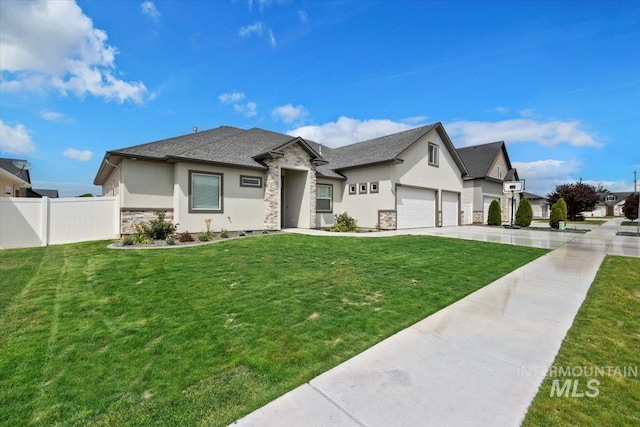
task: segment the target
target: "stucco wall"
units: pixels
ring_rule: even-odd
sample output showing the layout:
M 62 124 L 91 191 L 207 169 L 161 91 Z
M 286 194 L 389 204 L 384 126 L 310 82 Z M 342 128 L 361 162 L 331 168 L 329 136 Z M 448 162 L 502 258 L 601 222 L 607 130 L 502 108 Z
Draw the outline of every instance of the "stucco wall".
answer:
M 370 228 L 374 228 L 379 221 L 378 210 L 395 210 L 395 200 L 394 187 L 390 179 L 392 165 L 381 165 L 347 170 L 342 172 L 347 178 L 342 189 L 342 204 L 340 212 L 334 209 L 334 213 L 339 214 L 346 211 L 350 216 L 356 219 L 359 227 Z M 371 182 L 378 182 L 378 193 L 371 193 Z M 360 193 L 360 184 L 367 184 L 367 191 L 364 195 Z M 356 194 L 349 194 L 349 189 L 350 185 L 356 185 Z
M 188 231 L 194 233 L 206 230 L 204 219 L 212 218 L 211 228 L 215 231 L 219 231 L 223 228 L 230 231 L 253 230 L 263 230 L 263 217 L 264 171 L 248 170 L 213 166 L 182 163 L 175 163 L 174 168 L 174 195 L 173 199 L 174 211 L 174 220 L 179 224 L 178 232 Z M 196 171 L 223 173 L 223 213 L 218 213 L 205 212 L 189 213 L 189 170 Z M 240 187 L 240 175 L 258 176 L 263 178 L 263 188 L 245 187 Z
M 119 164 L 121 173 L 122 207 L 125 208 L 146 209 L 150 208 L 157 209 L 168 209 L 173 207 L 174 172 L 173 165 L 162 163 L 139 160 L 124 159 Z

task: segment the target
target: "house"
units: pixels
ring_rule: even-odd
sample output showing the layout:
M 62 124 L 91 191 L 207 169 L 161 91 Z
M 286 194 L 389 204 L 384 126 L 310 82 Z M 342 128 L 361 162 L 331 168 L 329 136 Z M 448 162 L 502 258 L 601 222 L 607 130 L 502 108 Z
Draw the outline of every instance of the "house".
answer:
M 594 211 L 588 212 L 583 212 L 584 217 L 594 217 L 617 216 L 624 216 L 623 207 L 625 203 L 625 199 L 630 195 L 634 193 L 630 192 L 608 192 L 606 193 L 599 193 L 600 199 L 596 206 Z
M 504 141 L 490 143 L 456 149 L 458 154 L 467 168 L 469 175 L 464 178 L 463 207 L 465 224 L 478 223 L 487 224 L 489 206 L 493 200 L 499 200 L 501 208 L 503 222 L 509 221 L 511 217 L 511 194 L 503 193 L 503 183 L 507 181 L 519 181 L 517 170 L 512 167 Z M 519 200 L 519 194 L 515 193 L 515 209 Z
M 523 192 L 521 197 L 528 199 L 531 204 L 534 218 L 540 218 L 545 219 L 549 218 L 550 209 L 549 208 L 549 203 L 545 197 L 536 195 L 532 193 Z
M 25 160 L 2 158 L 0 158 L 0 189 L 2 189 L 1 197 L 21 197 L 22 193 L 31 188 L 30 177 L 29 170 L 16 166 L 21 164 L 28 164 Z
M 212 229 L 245 230 L 276 230 L 289 227 L 318 228 L 333 225 L 335 214 L 347 212 L 358 221 L 360 227 L 389 229 L 459 225 L 463 181 L 468 172 L 440 122 L 417 128 L 333 149 L 305 139 L 257 128 L 246 130 L 228 126 L 106 152 L 93 184 L 102 186 L 103 195 L 118 196 L 120 205 L 122 234 L 131 233 L 136 223 L 149 221 L 160 211 L 167 211 L 167 218 L 179 224 L 179 231 L 202 231 L 205 218 L 212 218 Z

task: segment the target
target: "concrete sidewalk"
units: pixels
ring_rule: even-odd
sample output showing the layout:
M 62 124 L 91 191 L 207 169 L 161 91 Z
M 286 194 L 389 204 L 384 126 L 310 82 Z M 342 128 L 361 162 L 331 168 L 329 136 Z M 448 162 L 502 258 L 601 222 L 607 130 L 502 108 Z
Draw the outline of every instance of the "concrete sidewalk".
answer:
M 622 252 L 626 255 L 640 256 L 640 239 L 620 241 L 615 235 L 621 220 L 613 220 L 584 235 L 573 235 L 548 254 L 524 266 L 380 343 L 237 421 L 236 426 L 292 426 L 518 426 L 562 343 L 606 253 Z M 451 233 L 474 233 L 478 230 L 451 230 Z M 506 237 L 520 230 L 505 230 Z M 531 231 L 548 235 L 556 233 Z M 492 235 L 488 230 L 484 239 Z M 547 243 L 556 237 L 549 236 Z

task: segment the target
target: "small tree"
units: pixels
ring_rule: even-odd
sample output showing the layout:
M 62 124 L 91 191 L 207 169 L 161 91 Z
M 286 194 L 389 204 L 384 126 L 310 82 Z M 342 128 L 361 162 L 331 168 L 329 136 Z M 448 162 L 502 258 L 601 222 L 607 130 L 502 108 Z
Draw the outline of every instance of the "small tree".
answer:
M 559 223 L 560 221 L 564 221 L 564 214 L 560 205 L 557 201 L 552 207 L 550 215 L 549 224 L 552 228 L 557 229 L 559 228 Z
M 639 193 L 632 193 L 625 199 L 625 203 L 623 206 L 623 212 L 626 218 L 632 221 L 638 219 L 638 213 Z
M 528 199 L 525 198 L 520 201 L 520 203 L 516 212 L 515 220 L 515 224 L 522 227 L 527 227 L 530 225 L 533 218 L 532 206 Z
M 600 196 L 597 192 L 597 188 L 592 185 L 587 184 L 580 181 L 573 184 L 564 184 L 557 186 L 555 190 L 547 195 L 547 198 L 552 205 L 562 198 L 566 204 L 568 218 L 574 219 L 575 215 L 585 212 L 593 211 L 600 200 Z
M 488 222 L 487 220 L 488 225 L 502 225 L 502 218 L 500 206 L 499 202 L 497 200 L 493 200 L 490 205 L 488 213 Z
M 564 199 L 565 198 L 560 198 L 557 202 L 562 213 L 562 218 L 561 220 L 566 222 L 568 217 L 568 207 Z

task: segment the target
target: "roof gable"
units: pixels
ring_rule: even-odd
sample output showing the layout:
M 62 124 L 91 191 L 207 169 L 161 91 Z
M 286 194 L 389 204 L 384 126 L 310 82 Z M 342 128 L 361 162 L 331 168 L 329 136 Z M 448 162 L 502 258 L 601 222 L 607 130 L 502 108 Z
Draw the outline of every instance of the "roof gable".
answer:
M 501 151 L 505 158 L 509 171 L 513 170 L 511 164 L 504 141 L 500 141 L 490 143 L 466 147 L 457 149 L 458 154 L 467 168 L 471 178 L 484 178 L 488 176 L 492 166 Z

